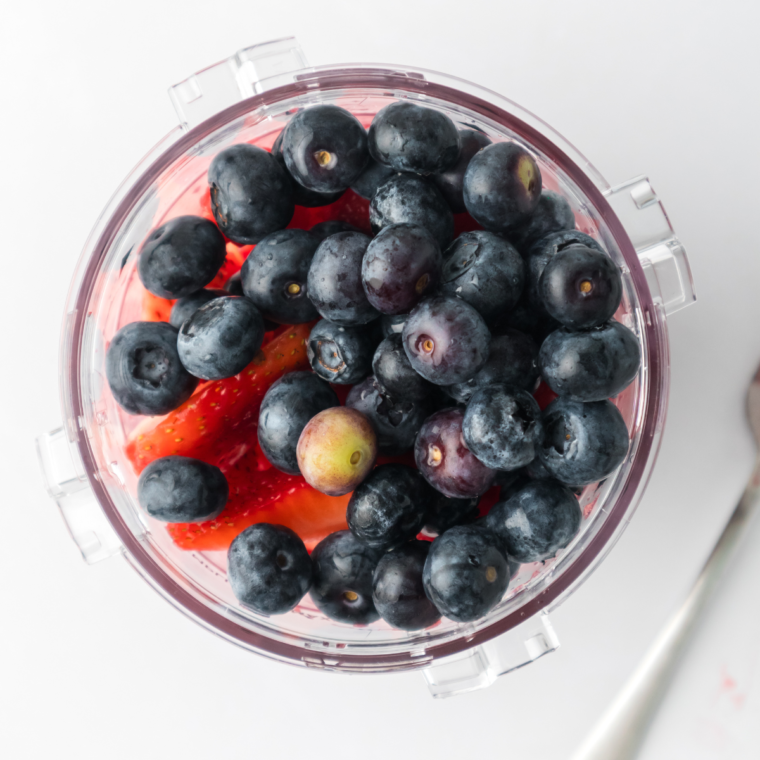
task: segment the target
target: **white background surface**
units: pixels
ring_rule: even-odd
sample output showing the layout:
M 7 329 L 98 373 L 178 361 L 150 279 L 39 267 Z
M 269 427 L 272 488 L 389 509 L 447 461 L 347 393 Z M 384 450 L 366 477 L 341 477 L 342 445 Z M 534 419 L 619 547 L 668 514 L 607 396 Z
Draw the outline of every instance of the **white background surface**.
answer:
M 744 390 L 760 357 L 760 258 L 757 179 L 760 174 L 758 3 L 657 0 L 616 4 L 602 0 L 510 3 L 462 2 L 423 3 L 419 0 L 289 2 L 138 0 L 125 4 L 48 2 L 5 5 L 0 30 L 2 117 L 0 262 L 4 273 L 0 437 L 2 477 L 0 659 L 0 756 L 11 759 L 264 758 L 292 759 L 509 757 L 518 760 L 562 760 L 568 757 L 622 684 L 692 580 L 740 493 L 753 461 L 753 445 L 743 417 Z M 176 123 L 165 88 L 248 44 L 296 34 L 312 64 L 383 60 L 449 72 L 503 93 L 541 116 L 582 150 L 612 184 L 647 172 L 689 253 L 701 301 L 671 318 L 672 386 L 669 421 L 655 474 L 633 523 L 601 569 L 552 617 L 563 646 L 558 652 L 497 682 L 488 690 L 445 701 L 432 701 L 419 674 L 351 678 L 280 666 L 228 645 L 190 622 L 159 598 L 120 558 L 86 567 L 42 488 L 33 449 L 33 436 L 59 425 L 57 344 L 66 288 L 85 238 L 112 191 L 146 151 Z M 760 694 L 754 650 L 760 631 L 757 584 L 760 563 L 744 559 L 742 588 L 725 592 L 650 738 L 643 760 L 747 759 L 760 757 Z

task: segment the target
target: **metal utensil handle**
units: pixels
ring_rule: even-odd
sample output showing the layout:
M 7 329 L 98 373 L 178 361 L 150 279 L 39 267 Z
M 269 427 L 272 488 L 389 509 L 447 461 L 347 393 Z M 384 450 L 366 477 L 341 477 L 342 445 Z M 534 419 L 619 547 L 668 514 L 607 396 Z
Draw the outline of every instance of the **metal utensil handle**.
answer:
M 671 681 L 687 643 L 706 605 L 731 559 L 735 554 L 760 501 L 760 457 L 757 458 L 752 475 L 738 504 L 705 564 L 695 584 L 684 603 L 665 626 L 624 688 L 585 741 L 572 757 L 572 760 L 635 760 L 646 733 Z

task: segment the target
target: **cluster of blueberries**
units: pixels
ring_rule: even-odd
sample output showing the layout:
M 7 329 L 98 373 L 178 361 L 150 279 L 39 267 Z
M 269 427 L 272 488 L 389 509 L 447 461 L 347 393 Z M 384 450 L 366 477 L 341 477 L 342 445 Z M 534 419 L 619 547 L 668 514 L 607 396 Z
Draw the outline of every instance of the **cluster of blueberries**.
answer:
M 343 622 L 367 623 L 379 617 L 406 631 L 425 628 L 444 616 L 460 622 L 480 619 L 501 599 L 520 563 L 546 560 L 568 545 L 580 528 L 581 512 L 574 490 L 607 477 L 625 459 L 629 446 L 628 428 L 610 399 L 632 382 L 640 366 L 639 344 L 631 331 L 613 318 L 623 296 L 620 270 L 595 240 L 576 230 L 573 212 L 564 197 L 542 189 L 541 172 L 531 154 L 515 142 L 493 143 L 480 131 L 460 129 L 440 111 L 401 101 L 381 109 L 367 132 L 349 111 L 327 104 L 296 112 L 269 152 L 246 143 L 227 148 L 216 156 L 208 172 L 215 223 L 196 217 L 178 217 L 155 230 L 143 244 L 137 270 L 146 289 L 161 297 L 177 299 L 169 323 L 132 323 L 119 330 L 106 353 L 107 378 L 116 401 L 131 414 L 164 414 L 187 400 L 199 379 L 218 379 L 238 374 L 259 351 L 267 323 L 296 324 L 317 320 L 306 345 L 312 372 L 292 372 L 271 385 L 261 405 L 258 433 L 263 452 L 277 469 L 307 476 L 297 446 L 311 420 L 340 405 L 330 383 L 353 386 L 345 403 L 368 420 L 380 454 L 397 455 L 413 448 L 417 469 L 399 464 L 378 465 L 361 481 L 329 493 L 352 493 L 347 512 L 348 529 L 326 537 L 309 556 L 299 536 L 283 526 L 259 524 L 242 531 L 229 548 L 229 581 L 240 602 L 265 615 L 290 611 L 308 590 L 322 612 Z M 227 500 L 226 482 L 219 468 L 185 457 L 166 457 L 149 464 L 139 479 L 138 500 L 151 515 L 167 521 L 197 521 L 217 516 Z M 373 238 L 336 219 L 308 230 L 286 229 L 296 205 L 319 206 L 334 202 L 348 187 L 369 200 Z M 224 232 L 238 244 L 255 244 L 240 273 L 220 291 L 204 290 L 225 260 Z M 478 520 L 477 499 L 494 484 L 501 485 L 500 502 Z M 559 397 L 542 412 L 532 394 L 540 376 Z M 465 210 L 485 229 L 453 236 L 455 214 Z M 414 538 L 424 528 L 439 535 L 431 544 Z

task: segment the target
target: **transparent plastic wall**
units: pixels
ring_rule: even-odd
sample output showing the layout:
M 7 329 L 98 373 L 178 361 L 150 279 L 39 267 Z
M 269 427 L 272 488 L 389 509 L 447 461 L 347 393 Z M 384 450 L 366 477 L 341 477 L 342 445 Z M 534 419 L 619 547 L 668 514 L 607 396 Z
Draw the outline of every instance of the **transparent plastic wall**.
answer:
M 47 484 L 86 560 L 95 561 L 120 552 L 170 601 L 205 626 L 237 644 L 278 659 L 314 667 L 365 672 L 424 667 L 432 693 L 443 696 L 487 685 L 499 674 L 529 662 L 559 646 L 546 612 L 571 592 L 609 550 L 631 516 L 654 462 L 666 408 L 668 357 L 665 315 L 695 299 L 686 257 L 649 183 L 643 177 L 612 189 L 574 149 L 539 120 L 498 95 L 440 74 L 358 65 L 326 69 L 306 69 L 304 55 L 292 39 L 249 48 L 171 89 L 181 125 L 133 172 L 106 209 L 84 251 L 71 291 L 62 344 L 63 428 L 38 440 Z M 445 620 L 429 630 L 407 634 L 380 621 L 367 626 L 350 626 L 326 619 L 307 597 L 291 614 L 267 618 L 240 606 L 227 584 L 225 553 L 179 550 L 162 524 L 148 518 L 135 502 L 136 475 L 124 454 L 124 442 L 140 420 L 123 413 L 113 401 L 104 379 L 104 350 L 119 327 L 141 317 L 143 289 L 136 275 L 136 252 L 149 230 L 166 220 L 195 210 L 207 190 L 206 173 L 213 156 L 228 145 L 247 141 L 268 149 L 294 110 L 329 101 L 348 109 L 367 126 L 378 109 L 397 99 L 408 99 L 445 112 L 460 126 L 480 129 L 493 140 L 515 140 L 532 152 L 540 165 L 545 188 L 559 191 L 572 205 L 578 228 L 596 238 L 622 268 L 625 294 L 617 318 L 635 332 L 641 344 L 643 360 L 639 376 L 615 401 L 628 425 L 632 441 L 627 460 L 604 483 L 587 487 L 579 498 L 585 519 L 578 537 L 552 561 L 522 565 L 502 602 L 483 619 L 468 625 Z

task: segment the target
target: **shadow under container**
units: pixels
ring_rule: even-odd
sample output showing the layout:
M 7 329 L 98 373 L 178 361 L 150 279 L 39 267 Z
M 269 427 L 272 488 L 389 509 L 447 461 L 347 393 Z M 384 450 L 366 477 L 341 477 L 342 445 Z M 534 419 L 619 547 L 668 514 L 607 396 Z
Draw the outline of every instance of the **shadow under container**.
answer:
M 120 554 L 169 602 L 200 624 L 232 643 L 282 662 L 328 670 L 363 673 L 421 669 L 434 696 L 443 697 L 487 686 L 497 677 L 559 647 L 548 614 L 588 577 L 615 543 L 632 516 L 654 465 L 665 420 L 669 379 L 667 316 L 695 300 L 687 258 L 648 179 L 640 177 L 612 188 L 577 150 L 539 119 L 502 96 L 453 77 L 427 71 L 366 64 L 310 68 L 293 38 L 250 47 L 174 86 L 169 92 L 181 121 L 130 174 L 106 207 L 83 250 L 70 290 L 63 328 L 60 363 L 63 427 L 37 439 L 47 490 L 58 504 L 72 536 L 89 564 Z M 119 327 L 141 317 L 141 292 L 133 254 L 152 228 L 197 206 L 199 194 L 207 193 L 206 172 L 214 155 L 231 144 L 250 141 L 268 149 L 294 110 L 320 103 L 334 103 L 350 110 L 367 126 L 379 108 L 401 98 L 443 111 L 460 127 L 479 128 L 493 140 L 515 140 L 532 153 L 539 164 L 546 189 L 558 190 L 572 204 L 578 228 L 597 239 L 623 271 L 624 296 L 616 317 L 636 334 L 642 349 L 641 370 L 632 384 L 615 399 L 632 435 L 629 454 L 619 469 L 602 483 L 586 487 L 579 499 L 585 516 L 578 537 L 552 561 L 523 565 L 504 599 L 483 619 L 466 625 L 446 620 L 426 631 L 409 633 L 392 629 L 382 621 L 361 627 L 335 623 L 320 613 L 307 596 L 294 612 L 266 618 L 239 605 L 226 579 L 226 553 L 181 551 L 172 541 L 163 525 L 144 515 L 135 501 L 136 476 L 124 455 L 124 442 L 138 420 L 120 411 L 105 383 L 105 347 Z

